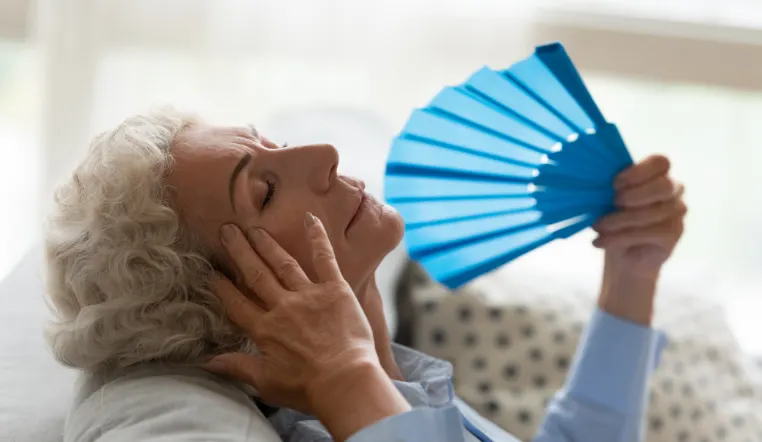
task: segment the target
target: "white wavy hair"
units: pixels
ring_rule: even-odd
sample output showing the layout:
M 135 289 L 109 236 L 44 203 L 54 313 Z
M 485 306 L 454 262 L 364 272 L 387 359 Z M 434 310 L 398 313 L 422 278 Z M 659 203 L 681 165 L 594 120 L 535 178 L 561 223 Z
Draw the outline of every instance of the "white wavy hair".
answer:
M 211 289 L 215 257 L 205 251 L 183 225 L 180 215 L 172 206 L 172 190 L 164 185 L 164 179 L 172 165 L 171 146 L 175 135 L 182 129 L 199 121 L 195 116 L 165 108 L 131 117 L 116 128 L 95 137 L 86 156 L 68 181 L 57 189 L 54 209 L 46 227 L 47 295 L 56 318 L 45 334 L 56 358 L 65 365 L 91 371 L 120 368 L 146 361 L 158 361 L 172 364 L 193 365 L 205 362 L 213 355 L 228 351 L 250 351 L 252 343 L 226 319 L 223 309 Z

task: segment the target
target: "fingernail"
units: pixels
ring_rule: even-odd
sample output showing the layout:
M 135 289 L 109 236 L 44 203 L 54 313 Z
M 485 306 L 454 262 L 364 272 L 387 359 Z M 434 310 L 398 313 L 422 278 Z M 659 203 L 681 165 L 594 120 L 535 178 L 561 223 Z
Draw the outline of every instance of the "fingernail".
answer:
M 309 212 L 307 212 L 306 215 L 305 221 L 305 225 L 308 227 L 310 227 L 315 224 L 315 217 Z
M 222 235 L 223 241 L 228 242 L 235 238 L 236 233 L 235 228 L 233 225 L 227 224 L 222 226 Z
M 262 233 L 260 229 L 255 227 L 254 227 L 247 230 L 247 234 L 248 238 L 252 241 L 257 242 L 262 238 Z

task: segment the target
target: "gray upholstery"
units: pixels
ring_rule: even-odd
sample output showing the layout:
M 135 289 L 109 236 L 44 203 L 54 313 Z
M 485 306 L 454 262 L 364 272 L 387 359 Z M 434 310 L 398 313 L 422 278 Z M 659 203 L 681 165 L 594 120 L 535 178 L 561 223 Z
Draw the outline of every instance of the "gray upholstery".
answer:
M 76 373 L 61 366 L 52 358 L 43 340 L 42 329 L 48 313 L 43 297 L 42 260 L 41 246 L 34 246 L 15 268 L 0 284 L 0 440 L 4 442 L 52 442 L 61 440 L 63 424 L 71 398 Z

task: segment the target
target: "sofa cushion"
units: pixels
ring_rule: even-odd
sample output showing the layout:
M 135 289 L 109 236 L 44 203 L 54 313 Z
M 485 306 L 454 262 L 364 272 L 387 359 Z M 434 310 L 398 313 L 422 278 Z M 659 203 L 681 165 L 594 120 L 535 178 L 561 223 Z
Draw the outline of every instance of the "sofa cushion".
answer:
M 0 440 L 7 442 L 53 442 L 62 440 L 63 426 L 71 400 L 76 372 L 63 367 L 54 360 L 44 341 L 42 332 L 46 321 L 49 317 L 43 296 L 42 261 L 42 247 L 36 246 L 31 250 L 0 284 Z
M 587 287 L 545 283 L 548 275 L 524 273 L 519 281 L 499 271 L 480 279 L 453 294 L 441 286 L 425 279 L 419 274 L 411 292 L 415 320 L 412 341 L 416 349 L 453 362 L 457 392 L 467 403 L 522 440 L 531 439 L 544 415 L 545 404 L 554 393 L 561 388 L 584 326 L 594 307 L 594 293 Z M 665 330 L 670 340 L 652 380 L 647 427 L 647 442 L 671 441 L 762 440 L 762 390 L 753 382 L 754 371 L 736 343 L 719 305 L 689 294 L 671 292 L 659 294 L 654 326 Z

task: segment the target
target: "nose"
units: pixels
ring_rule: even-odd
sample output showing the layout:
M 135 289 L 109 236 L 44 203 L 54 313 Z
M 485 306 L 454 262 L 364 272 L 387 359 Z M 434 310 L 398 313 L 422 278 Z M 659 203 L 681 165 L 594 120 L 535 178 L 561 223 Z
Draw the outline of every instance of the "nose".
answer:
M 331 187 L 336 179 L 339 160 L 339 155 L 337 150 L 332 144 L 315 144 L 295 147 L 285 150 L 295 155 L 296 163 L 305 174 L 308 185 L 315 193 L 323 193 L 328 191 Z

